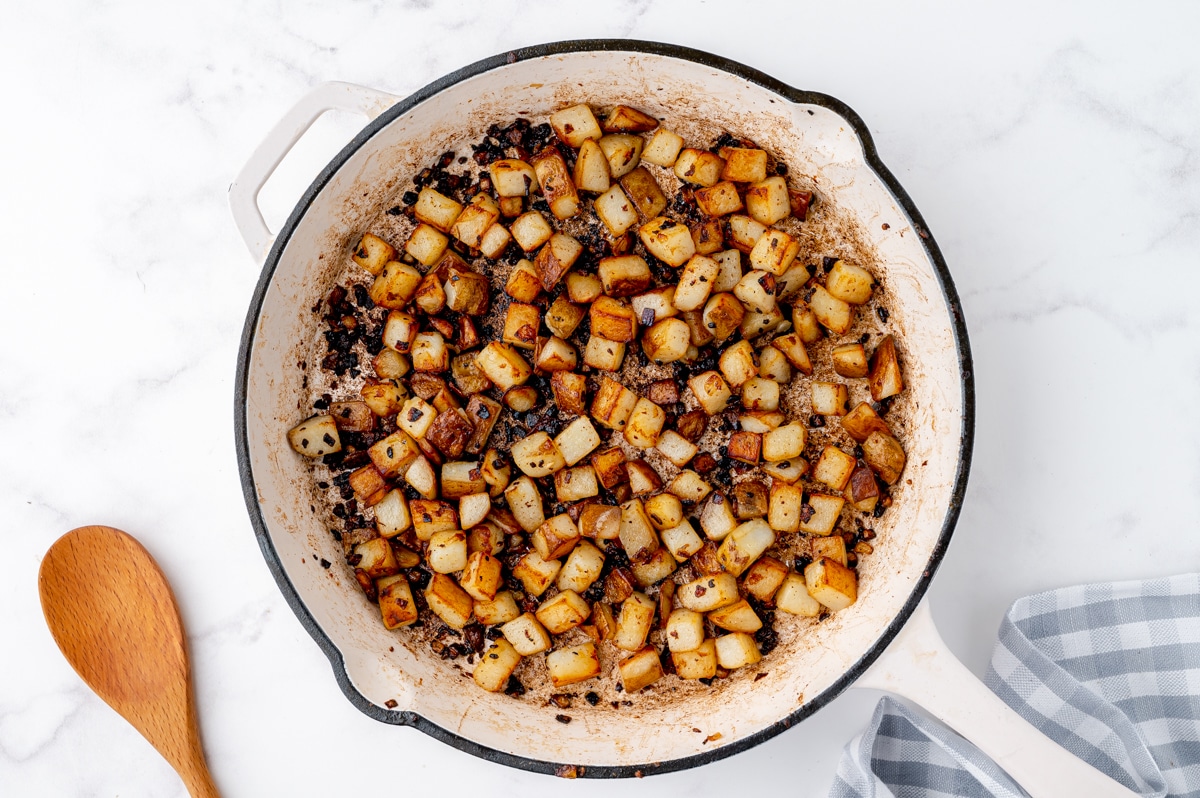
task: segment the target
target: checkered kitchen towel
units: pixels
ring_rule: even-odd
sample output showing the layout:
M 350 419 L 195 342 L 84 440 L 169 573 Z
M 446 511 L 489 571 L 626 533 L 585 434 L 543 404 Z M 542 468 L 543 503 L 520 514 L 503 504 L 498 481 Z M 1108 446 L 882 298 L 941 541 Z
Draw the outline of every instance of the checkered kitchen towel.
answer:
M 1200 573 L 1156 580 L 1070 587 L 1017 600 L 1004 619 L 985 683 L 1010 706 L 1065 748 L 1143 796 L 1200 798 Z M 888 697 L 878 704 L 868 730 L 847 745 L 830 798 L 963 798 L 979 796 L 1026 796 L 1007 775 L 970 743 L 937 722 Z

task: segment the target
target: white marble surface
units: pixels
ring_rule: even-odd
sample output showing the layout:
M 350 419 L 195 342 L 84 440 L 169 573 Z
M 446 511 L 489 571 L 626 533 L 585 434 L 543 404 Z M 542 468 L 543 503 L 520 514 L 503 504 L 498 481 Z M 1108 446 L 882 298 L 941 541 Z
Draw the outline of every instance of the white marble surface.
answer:
M 519 45 L 595 35 L 675 41 L 741 60 L 794 85 L 835 94 L 867 119 L 882 157 L 910 192 L 944 250 L 963 297 L 976 360 L 978 423 L 974 470 L 959 530 L 930 595 L 948 644 L 978 673 L 984 669 L 997 623 L 1011 599 L 1054 585 L 1195 570 L 1200 550 L 1193 512 L 1200 485 L 1200 77 L 1198 6 L 1087 4 L 948 5 L 629 2 L 528 10 L 516 2 L 288 3 L 217 2 L 194 4 L 62 1 L 7 9 L 0 53 L 0 86 L 6 102 L 0 211 L 6 308 L 0 316 L 0 512 L 10 564 L 0 586 L 0 794 L 15 796 L 183 796 L 175 776 L 139 736 L 80 684 L 47 635 L 37 602 L 36 575 L 42 553 L 59 534 L 87 522 L 109 523 L 135 533 L 157 557 L 175 586 L 189 630 L 207 749 L 217 780 L 229 796 L 346 794 L 350 789 L 499 786 L 498 795 L 609 794 L 617 784 L 560 781 L 490 765 L 408 729 L 383 726 L 362 716 L 339 694 L 326 661 L 282 600 L 259 554 L 244 509 L 233 452 L 232 395 L 238 336 L 257 271 L 234 229 L 225 199 L 229 181 L 271 124 L 307 89 L 328 79 L 350 80 L 403 95 L 472 60 Z M 630 795 L 721 794 L 748 788 L 823 796 L 842 746 L 865 723 L 878 695 L 852 691 L 798 727 L 751 751 L 705 768 L 618 786 Z M 315 171 L 358 128 L 358 119 L 326 118 L 263 194 L 269 221 L 278 224 Z

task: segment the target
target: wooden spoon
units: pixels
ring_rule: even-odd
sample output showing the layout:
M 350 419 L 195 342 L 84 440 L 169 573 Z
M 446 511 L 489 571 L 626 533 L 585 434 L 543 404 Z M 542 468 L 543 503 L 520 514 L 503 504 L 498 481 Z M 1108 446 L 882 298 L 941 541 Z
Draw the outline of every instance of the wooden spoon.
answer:
M 39 585 L 41 603 L 48 626 L 64 656 L 83 680 L 111 707 L 131 723 L 180 774 L 192 798 L 220 798 L 206 764 L 201 744 L 182 621 L 167 579 L 146 549 L 128 534 L 107 526 L 87 526 L 70 531 L 52 545 L 40 566 Z

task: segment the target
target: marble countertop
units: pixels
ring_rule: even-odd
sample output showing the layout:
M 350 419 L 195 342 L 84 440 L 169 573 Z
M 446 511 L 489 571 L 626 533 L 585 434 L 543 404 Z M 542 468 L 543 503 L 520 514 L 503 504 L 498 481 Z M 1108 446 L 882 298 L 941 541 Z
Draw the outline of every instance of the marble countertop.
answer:
M 0 511 L 11 568 L 0 586 L 0 790 L 6 795 L 182 796 L 178 779 L 142 739 L 82 685 L 58 652 L 42 621 L 35 583 L 40 558 L 57 535 L 85 523 L 108 523 L 139 536 L 171 577 L 188 628 L 207 753 L 226 796 L 339 794 L 376 785 L 490 787 L 499 795 L 608 794 L 617 785 L 557 780 L 491 765 L 413 731 L 372 722 L 342 698 L 325 658 L 284 603 L 258 551 L 244 508 L 234 457 L 231 403 L 238 338 L 259 266 L 247 255 L 227 209 L 227 185 L 268 129 L 295 100 L 319 82 L 345 79 L 404 95 L 466 63 L 517 46 L 571 38 L 626 37 L 677 42 L 737 59 L 798 87 L 834 94 L 867 120 L 881 156 L 912 196 L 941 245 L 963 298 L 976 364 L 978 420 L 974 467 L 958 530 L 929 596 L 948 645 L 978 674 L 984 671 L 1001 613 L 1021 594 L 1072 583 L 1170 574 L 1198 568 L 1200 541 L 1191 512 L 1200 487 L 1200 52 L 1194 45 L 1200 6 L 1152 4 L 1117 16 L 1084 4 L 842 4 L 623 2 L 578 7 L 492 2 L 162 4 L 139 0 L 62 0 L 7 10 L 0 82 L 7 105 L 0 221 L 7 306 L 0 318 Z M 826 793 L 842 746 L 864 726 L 879 694 L 851 690 L 801 725 L 748 752 L 703 768 L 619 785 L 628 794 Z M 357 118 L 323 118 L 262 194 L 268 222 L 277 227 L 314 173 L 362 124 Z

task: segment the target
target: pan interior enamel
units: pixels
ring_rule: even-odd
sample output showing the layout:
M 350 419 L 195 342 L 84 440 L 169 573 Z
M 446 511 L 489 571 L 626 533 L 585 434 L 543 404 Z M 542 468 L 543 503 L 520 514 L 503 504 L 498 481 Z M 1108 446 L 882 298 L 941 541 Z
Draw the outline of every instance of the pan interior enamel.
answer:
M 583 765 L 627 765 L 667 761 L 719 748 L 771 726 L 822 694 L 871 650 L 922 579 L 939 540 L 953 491 L 961 443 L 963 402 L 958 352 L 944 295 L 921 238 L 884 183 L 865 162 L 861 144 L 848 120 L 820 105 L 796 105 L 737 76 L 690 61 L 646 53 L 600 51 L 564 54 L 523 61 L 480 74 L 447 88 L 387 124 L 346 160 L 302 215 L 283 250 L 262 307 L 251 348 L 246 401 L 249 457 L 266 527 L 283 568 L 306 608 L 342 654 L 351 682 L 372 704 L 417 712 L 439 726 L 485 746 L 522 757 Z M 522 111 L 538 116 L 575 101 L 602 107 L 624 102 L 664 118 L 700 120 L 751 138 L 817 184 L 822 200 L 852 211 L 857 233 L 876 254 L 894 312 L 891 327 L 901 342 L 909 395 L 904 437 L 910 461 L 894 505 L 876 527 L 875 553 L 862 559 L 858 603 L 820 623 L 782 617 L 780 646 L 755 668 L 708 687 L 689 685 L 622 708 L 580 706 L 569 724 L 556 723 L 557 706 L 481 692 L 459 671 L 386 629 L 341 562 L 343 553 L 312 509 L 309 468 L 289 449 L 283 433 L 309 409 L 300 405 L 302 372 L 296 362 L 315 334 L 318 316 L 310 311 L 333 283 L 337 269 L 369 221 L 410 185 L 411 175 L 445 151 L 478 139 L 489 123 L 509 121 Z M 322 569 L 319 557 L 336 564 Z

